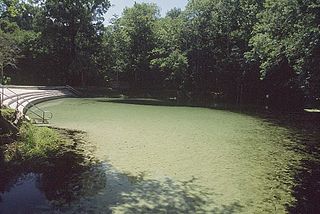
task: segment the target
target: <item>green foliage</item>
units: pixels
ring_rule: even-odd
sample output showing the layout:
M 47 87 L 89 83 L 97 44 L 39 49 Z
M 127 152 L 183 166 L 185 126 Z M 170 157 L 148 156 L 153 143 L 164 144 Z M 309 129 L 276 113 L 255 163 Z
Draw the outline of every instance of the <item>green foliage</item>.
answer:
M 320 90 L 319 61 L 318 59 L 320 51 L 320 30 L 319 26 L 320 20 L 319 16 L 320 12 L 320 2 L 316 0 L 299 1 L 297 0 L 292 1 L 286 0 L 277 1 L 273 0 L 267 0 L 264 5 L 264 10 L 258 14 L 259 21 L 256 24 L 253 31 L 253 36 L 250 41 L 250 45 L 253 49 L 247 55 L 247 59 L 257 61 L 260 65 L 261 75 L 262 79 L 271 79 L 275 76 L 283 75 L 284 69 L 280 69 L 287 63 L 287 70 L 290 71 L 279 83 L 284 88 L 287 84 L 291 87 L 299 87 L 298 91 L 304 90 L 305 94 L 309 96 L 319 96 Z
M 9 121 L 13 121 L 14 117 L 15 110 L 7 108 L 3 108 L 1 109 L 0 110 L 1 114 L 5 119 Z
M 19 153 L 23 159 L 27 160 L 48 158 L 49 157 L 57 152 L 62 141 L 59 135 L 53 130 L 46 127 L 36 127 L 29 123 L 24 122 L 20 129 L 20 139 L 21 143 L 19 143 L 18 150 Z
M 7 65 L 15 66 L 17 57 L 18 57 L 19 51 L 19 49 L 16 44 L 14 39 L 11 34 L 4 33 L 4 32 L 0 30 L 0 63 L 1 69 L 4 69 Z
M 100 53 L 103 49 L 102 42 L 102 37 L 104 30 L 103 21 L 103 16 L 111 4 L 108 0 L 98 0 L 82 1 L 84 0 L 70 1 L 47 0 L 45 1 L 17 1 L 13 4 L 17 11 L 14 15 L 9 11 L 10 7 L 8 6 L 14 3 L 9 1 L 2 4 L 1 23 L 1 29 L 9 33 L 15 32 L 16 43 L 25 57 L 19 61 L 19 70 L 13 75 L 13 80 L 18 83 L 37 84 L 65 84 L 82 85 L 89 84 L 91 80 L 95 81 L 100 78 L 101 71 L 103 68 L 101 61 Z
M 95 85 L 105 85 L 107 81 L 127 82 L 130 90 L 174 90 L 179 94 L 185 94 L 188 99 L 199 104 L 208 104 L 217 100 L 238 104 L 265 104 L 266 93 L 284 102 L 282 104 L 274 101 L 279 106 L 289 102 L 300 103 L 303 96 L 310 100 L 316 100 L 320 93 L 320 66 L 319 62 L 320 46 L 319 41 L 320 35 L 319 24 L 320 4 L 319 0 L 292 1 L 286 0 L 203 0 L 189 1 L 185 10 L 174 8 L 164 17 L 160 17 L 158 8 L 155 4 L 135 3 L 133 7 L 125 8 L 121 17 L 115 17 L 108 26 L 103 26 L 103 16 L 111 4 L 108 0 L 76 0 L 72 1 L 48 0 L 36 1 L 2 0 L 0 10 L 0 47 L 0 57 L 8 54 L 9 64 L 17 64 L 18 70 L 6 65 L 5 73 L 9 74 L 13 83 L 53 85 L 66 84 L 82 86 Z M 295 93 L 300 98 L 292 101 L 281 98 Z
M 20 3 L 19 0 L 1 0 L 0 3 L 0 16 L 7 15 L 14 17 L 18 15 L 20 11 L 18 10 L 22 8 L 19 8 Z
M 320 1 L 289 1 L 285 0 L 279 1 L 274 1 L 270 0 L 265 2 L 265 10 L 258 15 L 259 21 L 255 26 L 254 31 L 254 35 L 250 41 L 250 43 L 253 48 L 251 57 L 257 57 L 257 60 L 261 60 L 261 69 L 263 76 L 266 76 L 268 72 L 275 65 L 284 58 L 288 59 L 290 64 L 298 74 L 303 72 L 307 65 L 308 59 L 312 58 L 316 48 L 319 49 L 319 42 L 320 34 L 319 23 Z
M 89 79 L 96 76 L 99 71 L 99 64 L 97 63 L 101 47 L 103 27 L 103 14 L 106 12 L 110 5 L 109 0 L 95 0 L 85 1 L 83 0 L 71 1 L 48 0 L 44 2 L 40 20 L 42 25 L 40 29 L 42 35 L 41 39 L 47 48 L 46 59 L 50 59 L 51 63 L 57 66 L 55 71 L 51 75 L 53 79 L 57 77 L 56 71 L 60 71 L 59 77 L 63 84 L 69 83 L 70 84 L 83 86 L 88 84 Z
M 181 17 L 181 10 L 175 9 L 168 12 L 167 17 L 160 19 L 156 22 L 155 29 L 155 38 L 157 43 L 156 48 L 153 49 L 153 58 L 150 63 L 153 68 L 161 71 L 165 74 L 167 78 L 165 80 L 173 81 L 175 85 L 175 89 L 179 89 L 184 79 L 188 66 L 188 61 L 187 54 L 182 49 L 182 41 L 181 43 L 183 21 Z
M 159 16 L 159 10 L 156 5 L 143 3 L 141 4 L 135 3 L 132 8 L 126 8 L 123 12 L 122 17 L 115 21 L 113 28 L 114 32 L 114 49 L 118 56 L 116 60 L 116 69 L 129 73 L 128 78 L 133 87 L 145 87 L 148 83 L 144 81 L 145 76 L 150 72 L 150 62 L 152 58 L 152 52 L 155 46 L 155 38 L 154 31 L 155 23 Z
M 202 100 L 212 93 L 218 93 L 224 95 L 225 101 L 236 102 L 240 103 L 241 90 L 245 86 L 246 72 L 250 72 L 243 53 L 249 50 L 248 43 L 251 31 L 256 19 L 256 15 L 260 7 L 259 2 L 247 0 L 235 1 L 228 0 L 226 1 L 212 1 L 202 0 L 200 1 L 190 1 L 184 14 L 183 39 L 185 49 L 188 53 L 189 65 L 189 82 L 192 82 L 192 86 L 188 88 L 196 99 Z

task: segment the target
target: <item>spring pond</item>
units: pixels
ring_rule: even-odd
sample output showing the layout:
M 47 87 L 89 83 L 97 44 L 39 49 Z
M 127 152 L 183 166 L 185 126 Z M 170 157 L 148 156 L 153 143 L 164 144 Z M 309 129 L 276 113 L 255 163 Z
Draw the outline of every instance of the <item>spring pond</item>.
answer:
M 34 204 L 31 197 L 24 203 L 25 199 L 19 199 L 21 206 L 36 212 L 45 212 L 60 211 L 66 213 L 82 212 L 103 213 L 252 213 L 316 213 L 320 211 L 319 122 L 311 117 L 294 123 L 292 116 L 285 117 L 285 122 L 267 117 L 253 116 L 249 114 L 203 108 L 189 107 L 166 106 L 155 100 L 131 100 L 125 103 L 121 100 L 100 98 L 90 99 L 67 98 L 43 103 L 38 105 L 54 114 L 50 126 L 84 131 L 97 162 L 87 167 L 81 167 L 68 159 L 59 164 L 67 173 L 62 173 L 58 165 L 45 172 L 27 173 L 10 183 L 12 187 L 0 194 L 0 211 L 9 212 L 12 201 L 17 200 L 17 194 L 25 184 L 34 197 L 38 197 L 38 204 Z M 61 202 L 55 204 L 57 198 Z

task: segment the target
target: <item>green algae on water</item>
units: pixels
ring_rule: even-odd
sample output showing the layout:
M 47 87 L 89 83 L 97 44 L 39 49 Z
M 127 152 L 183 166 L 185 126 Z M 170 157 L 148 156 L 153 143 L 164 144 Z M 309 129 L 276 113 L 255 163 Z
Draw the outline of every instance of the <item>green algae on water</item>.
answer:
M 95 157 L 100 160 L 106 161 L 118 170 L 137 177 L 143 172 L 145 181 L 154 181 L 165 182 L 167 178 L 179 184 L 192 180 L 196 188 L 187 193 L 194 192 L 194 196 L 204 203 L 200 206 L 202 210 L 192 210 L 199 212 L 219 211 L 226 207 L 235 212 L 252 213 L 286 213 L 289 207 L 297 203 L 292 190 L 296 186 L 295 175 L 305 154 L 298 149 L 299 143 L 290 129 L 256 117 L 227 111 L 200 108 L 165 106 L 139 105 L 118 103 L 108 99 L 64 99 L 45 103 L 41 105 L 54 113 L 54 117 L 51 122 L 53 126 L 82 130 L 88 132 L 88 140 L 96 146 Z M 120 203 L 112 209 L 123 213 L 126 208 L 143 207 L 153 210 L 169 207 L 171 198 L 170 192 L 157 199 L 157 207 L 147 186 L 143 187 L 137 192 L 128 193 L 122 197 L 134 198 L 138 200 Z M 185 201 L 178 202 L 173 206 L 186 206 Z

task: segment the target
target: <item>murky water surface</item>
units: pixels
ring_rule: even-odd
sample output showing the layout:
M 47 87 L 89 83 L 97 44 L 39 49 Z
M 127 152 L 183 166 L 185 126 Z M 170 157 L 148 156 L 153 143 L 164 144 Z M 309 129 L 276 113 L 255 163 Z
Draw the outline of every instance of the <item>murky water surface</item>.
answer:
M 109 99 L 62 99 L 41 104 L 42 107 L 53 112 L 54 116 L 51 125 L 63 128 L 78 129 L 87 132 L 87 139 L 94 148 L 94 156 L 97 162 L 89 166 L 81 167 L 81 158 L 76 161 L 65 161 L 66 165 L 53 162 L 53 168 L 42 171 L 16 175 L 17 179 L 7 179 L 0 190 L 0 212 L 9 213 L 11 208 L 18 212 L 20 208 L 37 212 L 58 211 L 67 213 L 82 212 L 103 213 L 107 212 L 122 213 L 292 213 L 316 213 L 320 211 L 319 122 L 316 116 L 305 116 L 299 121 L 293 115 L 277 120 L 226 111 L 201 108 L 143 105 L 144 101 L 131 100 L 131 104 Z M 61 168 L 68 172 L 61 175 Z M 156 101 L 151 104 L 161 104 Z M 15 207 L 12 203 L 18 203 Z

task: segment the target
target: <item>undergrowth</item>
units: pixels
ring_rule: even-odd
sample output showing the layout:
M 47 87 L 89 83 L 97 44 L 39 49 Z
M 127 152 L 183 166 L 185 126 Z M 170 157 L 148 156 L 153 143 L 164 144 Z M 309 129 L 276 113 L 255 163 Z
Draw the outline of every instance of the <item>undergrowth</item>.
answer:
M 36 158 L 38 159 L 47 158 L 54 153 L 58 152 L 59 146 L 62 142 L 62 140 L 57 132 L 49 128 L 45 127 L 37 127 L 29 123 L 24 122 L 20 128 L 20 142 L 18 147 L 23 159 L 29 159 Z
M 20 130 L 18 140 L 15 142 L 4 146 L 4 162 L 28 161 L 39 162 L 46 160 L 51 157 L 58 153 L 59 149 L 65 140 L 54 130 L 47 127 L 39 127 L 35 126 L 28 122 L 23 122 L 18 130 Z
M 11 121 L 13 120 L 14 116 L 15 110 L 7 108 L 3 108 L 1 109 L 0 110 L 2 115 L 6 120 Z

